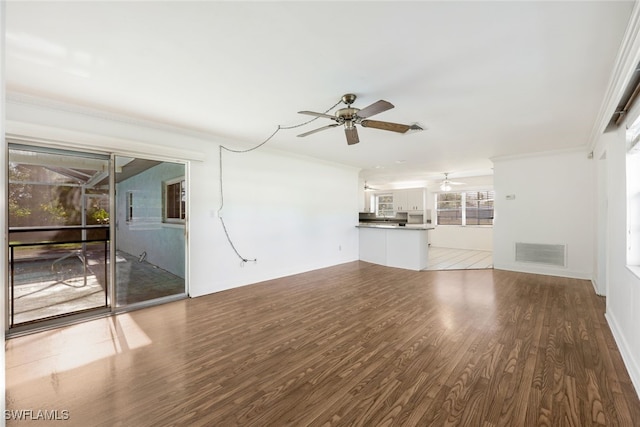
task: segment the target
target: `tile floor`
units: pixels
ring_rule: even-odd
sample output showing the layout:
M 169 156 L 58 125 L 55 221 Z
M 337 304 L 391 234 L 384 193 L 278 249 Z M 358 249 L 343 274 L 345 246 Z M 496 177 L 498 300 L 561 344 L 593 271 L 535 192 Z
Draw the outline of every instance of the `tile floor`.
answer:
M 126 253 L 119 251 L 116 256 L 117 269 L 116 270 L 116 291 L 117 297 L 116 302 L 118 306 L 122 306 L 163 297 L 185 293 L 185 281 L 184 279 L 145 261 L 139 261 L 138 258 Z
M 493 268 L 493 264 L 492 251 L 468 250 L 437 247 L 430 247 L 428 254 L 428 266 L 426 270 L 447 270 L 470 269 L 489 269 Z

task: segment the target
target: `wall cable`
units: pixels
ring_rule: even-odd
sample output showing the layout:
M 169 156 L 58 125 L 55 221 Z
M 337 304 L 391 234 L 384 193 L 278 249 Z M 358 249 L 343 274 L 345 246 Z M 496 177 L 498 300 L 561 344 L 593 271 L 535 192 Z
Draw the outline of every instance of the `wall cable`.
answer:
M 266 144 L 281 130 L 289 130 L 301 127 L 310 123 L 318 119 L 320 117 L 314 117 L 314 118 L 298 124 L 287 126 L 278 125 L 275 131 L 267 138 L 255 146 L 245 149 L 231 149 L 221 144 L 219 147 L 219 191 L 220 203 L 217 214 L 225 234 L 227 240 L 235 254 L 241 261 L 241 265 L 244 265 L 248 261 L 257 262 L 257 258 L 249 259 L 241 255 L 235 246 L 231 238 L 223 218 L 222 213 L 224 205 L 223 174 L 223 151 L 239 154 L 244 154 L 258 149 Z M 337 107 L 342 101 L 341 99 L 323 113 L 325 114 Z

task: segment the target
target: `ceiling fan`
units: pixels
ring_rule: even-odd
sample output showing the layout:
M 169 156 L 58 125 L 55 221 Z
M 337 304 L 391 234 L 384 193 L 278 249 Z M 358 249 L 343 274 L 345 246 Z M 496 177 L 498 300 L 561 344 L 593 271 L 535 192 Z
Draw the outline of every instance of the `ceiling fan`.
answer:
M 452 185 L 463 185 L 466 183 L 451 181 L 448 177 L 448 173 L 444 173 L 445 178 L 441 183 L 439 188 L 443 191 L 449 191 L 452 189 Z
M 357 144 L 359 141 L 358 133 L 355 125 L 401 133 L 405 133 L 409 130 L 424 130 L 416 124 L 409 125 L 373 120 L 368 120 L 369 117 L 394 108 L 394 105 L 384 100 L 380 100 L 362 109 L 359 109 L 351 106 L 356 99 L 356 94 L 346 94 L 342 96 L 342 102 L 346 104 L 346 108 L 342 108 L 336 111 L 334 115 L 309 111 L 299 111 L 299 113 L 318 117 L 328 118 L 336 122 L 301 134 L 297 137 L 304 137 L 320 131 L 339 126 L 344 124 L 346 138 L 349 145 Z
M 378 191 L 378 189 L 376 188 L 374 188 L 368 185 L 366 181 L 365 180 L 364 186 L 364 190 L 367 191 Z

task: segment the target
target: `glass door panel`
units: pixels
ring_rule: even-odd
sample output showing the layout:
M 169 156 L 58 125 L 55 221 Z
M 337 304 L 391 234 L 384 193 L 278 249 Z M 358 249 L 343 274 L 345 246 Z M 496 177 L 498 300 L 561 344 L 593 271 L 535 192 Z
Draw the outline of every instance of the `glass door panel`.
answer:
M 115 282 L 116 307 L 128 306 L 170 297 L 185 296 L 186 247 L 185 242 L 186 197 L 185 164 L 165 162 L 119 156 L 114 156 L 114 162 L 116 171 L 115 176 Z
M 109 211 L 109 181 L 110 161 L 108 156 L 39 148 L 11 144 L 9 148 L 8 216 L 9 234 L 9 329 L 16 327 L 102 308 L 108 307 Z

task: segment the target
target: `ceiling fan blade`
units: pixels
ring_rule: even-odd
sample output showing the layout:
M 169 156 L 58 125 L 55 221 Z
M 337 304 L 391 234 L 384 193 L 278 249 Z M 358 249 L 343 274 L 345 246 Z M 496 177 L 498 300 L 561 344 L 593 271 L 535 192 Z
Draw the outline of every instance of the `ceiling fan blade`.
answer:
M 388 110 L 394 108 L 394 105 L 384 100 L 380 100 L 362 109 L 357 112 L 357 116 L 361 118 L 366 118 L 374 115 Z
M 300 137 L 304 137 L 321 131 L 338 126 L 340 125 L 337 122 L 336 124 L 332 124 L 315 129 L 298 135 L 296 136 Z
M 348 145 L 351 145 L 359 143 L 359 139 L 357 130 L 355 126 L 354 126 L 350 128 L 345 128 L 345 132 Z
M 377 191 L 379 190 L 368 185 L 366 181 L 365 180 L 364 190 L 367 191 Z
M 309 115 L 317 117 L 322 117 L 331 119 L 336 120 L 336 118 L 335 116 L 323 113 L 319 113 L 310 111 L 300 111 L 297 113 L 302 114 Z
M 413 127 L 412 126 L 403 124 L 371 120 L 363 120 L 360 124 L 364 127 L 369 127 L 384 130 L 396 132 L 400 133 L 404 133 Z

